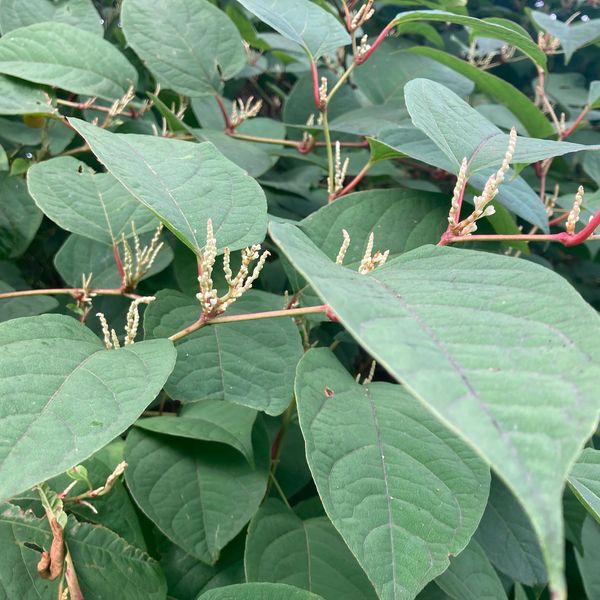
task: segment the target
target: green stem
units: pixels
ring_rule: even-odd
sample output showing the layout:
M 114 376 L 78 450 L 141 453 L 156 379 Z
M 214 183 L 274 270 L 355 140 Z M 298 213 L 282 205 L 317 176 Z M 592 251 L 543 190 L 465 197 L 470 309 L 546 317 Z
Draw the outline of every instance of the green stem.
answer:
M 17 290 L 9 292 L 0 293 L 0 299 L 4 299 L 28 296 L 47 295 L 69 295 L 76 297 L 84 293 L 83 288 L 49 288 L 47 289 L 23 290 Z M 121 288 L 98 288 L 89 290 L 89 294 L 98 295 L 123 296 L 132 299 L 136 299 L 140 297 L 138 294 L 126 293 Z
M 333 150 L 332 146 L 327 113 L 327 107 L 325 107 L 322 112 L 322 124 L 326 147 L 328 166 L 328 191 L 330 194 L 334 192 L 334 165 Z
M 340 77 L 339 79 L 329 93 L 327 97 L 327 104 L 329 104 L 334 96 L 344 84 L 356 66 L 357 62 L 352 62 L 351 64 Z

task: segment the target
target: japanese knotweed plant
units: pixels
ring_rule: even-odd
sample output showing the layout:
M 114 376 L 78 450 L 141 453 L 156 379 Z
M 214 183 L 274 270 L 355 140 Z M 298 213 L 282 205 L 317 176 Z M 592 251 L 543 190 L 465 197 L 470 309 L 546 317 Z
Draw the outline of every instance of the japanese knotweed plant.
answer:
M 600 6 L 583 0 L 523 3 L 451 0 L 0 0 L 0 598 L 167 600 L 513 600 L 600 599 L 600 449 L 596 449 L 600 391 L 599 249 L 600 227 Z

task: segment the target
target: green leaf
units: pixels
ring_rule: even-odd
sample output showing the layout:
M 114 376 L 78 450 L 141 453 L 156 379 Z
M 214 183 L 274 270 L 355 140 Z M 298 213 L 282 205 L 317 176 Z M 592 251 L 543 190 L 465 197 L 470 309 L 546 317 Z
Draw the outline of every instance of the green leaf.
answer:
M 462 436 L 494 469 L 523 506 L 539 538 L 552 586 L 559 598 L 564 591 L 561 501 L 563 485 L 584 443 L 595 429 L 597 414 L 596 383 L 600 374 L 599 356 L 600 318 L 561 277 L 545 268 L 525 261 L 480 252 L 438 247 L 423 247 L 401 256 L 366 277 L 331 262 L 293 225 L 272 223 L 270 233 L 277 244 L 353 336 L 383 367 L 422 401 L 437 417 Z M 538 310 L 541 297 L 546 309 Z
M 494 566 L 513 580 L 523 583 L 529 586 L 544 586 L 547 582 L 547 577 L 539 544 L 529 521 L 521 506 L 507 488 L 495 477 L 492 482 L 488 504 L 476 534 L 475 538 L 482 547 Z
M 64 23 L 52 22 L 43 22 L 11 31 L 0 38 L 0 73 L 11 75 L 30 81 L 58 87 L 74 93 L 95 96 L 110 100 L 114 100 L 123 96 L 129 87 L 137 83 L 137 73 L 133 67 L 115 46 L 96 35 Z
M 166 584 L 157 562 L 140 550 L 129 545 L 115 533 L 103 527 L 77 523 L 71 516 L 66 531 L 66 541 L 74 563 L 82 594 L 87 598 L 112 598 L 125 597 L 132 600 L 163 600 L 166 594 Z M 40 579 L 35 566 L 40 558 L 40 552 L 31 548 L 31 544 L 49 550 L 52 540 L 47 519 L 38 519 L 30 512 L 24 512 L 16 506 L 4 503 L 0 508 L 0 541 L 3 550 L 3 559 L 0 563 L 0 583 L 6 598 L 17 598 L 25 600 L 54 600 L 57 596 L 59 579 L 52 582 Z
M 324 600 L 323 598 L 313 593 L 288 585 L 283 584 L 261 583 L 248 583 L 244 584 L 233 585 L 211 590 L 201 595 L 197 600 L 302 600 Z
M 290 318 L 208 325 L 179 341 L 176 345 L 178 356 L 176 366 L 164 389 L 174 398 L 186 402 L 204 399 L 223 400 L 266 412 L 271 415 L 279 415 L 286 409 L 292 398 L 295 368 L 302 355 L 301 339 L 296 326 Z M 147 338 L 166 337 L 195 322 L 200 314 L 198 301 L 172 289 L 158 292 L 156 301 L 152 303 L 145 313 L 144 327 Z M 227 316 L 281 309 L 283 304 L 282 298 L 258 291 L 254 291 L 245 295 L 228 308 Z
M 308 462 L 325 509 L 374 585 L 381 600 L 412 599 L 430 581 L 448 567 L 448 555 L 461 552 L 473 534 L 484 510 L 489 488 L 489 470 L 470 448 L 442 425 L 415 399 L 400 386 L 384 383 L 358 385 L 330 351 L 310 350 L 301 361 L 297 371 L 296 392 L 300 422 L 306 442 Z M 360 298 L 358 287 L 352 297 Z
M 37 88 L 30 84 L 7 76 L 0 76 L 0 114 L 5 115 L 44 114 L 49 114 L 54 112 L 54 110 L 41 89 Z
M 43 217 L 27 190 L 27 187 L 23 179 L 17 176 L 11 176 L 5 172 L 0 172 L 0 258 L 14 258 L 24 254 L 37 232 Z
M 571 490 L 594 518 L 600 523 L 600 451 L 590 448 L 585 448 L 575 464 L 568 478 L 568 485 Z
M 97 173 L 84 163 L 71 157 L 60 157 L 37 163 L 29 169 L 27 177 L 29 191 L 39 208 L 52 220 L 67 230 L 110 246 L 120 239 L 123 232 L 127 238 L 132 236 L 131 224 L 133 222 L 138 233 L 153 231 L 157 225 L 156 217 L 142 205 L 109 173 Z
M 0 4 L 0 30 L 3 36 L 10 31 L 45 21 L 55 21 L 71 25 L 97 35 L 102 36 L 104 32 L 101 19 L 91 0 L 29 0 L 25 3 L 21 0 L 3 0 Z
M 600 576 L 598 570 L 598 566 L 600 559 L 600 526 L 592 517 L 588 515 L 584 523 L 582 530 L 582 534 L 583 554 L 575 550 L 575 555 L 585 590 L 589 599 L 596 598 L 600 593 Z
M 240 451 L 246 458 L 250 464 L 254 464 L 252 441 L 252 431 L 257 414 L 255 410 L 218 400 L 202 400 L 185 405 L 178 416 L 166 415 L 142 419 L 135 424 L 140 428 L 157 433 L 198 440 L 218 442 L 228 445 Z
M 480 600 L 484 599 L 497 600 L 508 600 L 507 596 L 501 581 L 482 548 L 475 540 L 471 540 L 468 546 L 457 556 L 451 559 L 449 568 L 440 576 L 436 579 L 436 583 L 452 600 Z
M 466 96 L 473 91 L 473 83 L 467 78 L 458 72 L 427 57 L 417 55 L 404 48 L 398 48 L 388 42 L 370 57 L 368 61 L 354 72 L 354 80 L 361 90 L 374 105 L 391 104 L 404 106 L 404 88 L 407 82 L 419 77 L 426 73 L 429 78 L 444 85 L 460 96 Z M 371 112 L 377 117 L 380 110 L 371 108 Z
M 470 159 L 468 173 L 472 174 L 484 168 L 499 168 L 508 145 L 508 136 L 450 90 L 439 84 L 427 79 L 414 79 L 405 86 L 406 104 L 414 125 L 428 136 L 448 158 L 457 172 L 464 157 Z M 585 150 L 599 150 L 600 146 L 593 146 L 518 136 L 513 163 L 531 163 L 547 158 Z
M 209 143 L 199 144 L 144 135 L 126 134 L 114 134 L 77 119 L 69 120 L 86 140 L 94 153 L 116 179 L 140 202 L 148 208 L 180 239 L 195 252 L 199 254 L 205 243 L 207 219 L 211 218 L 219 250 L 225 247 L 236 250 L 260 241 L 264 238 L 266 227 L 266 199 L 259 185 L 239 168 L 224 157 Z
M 295 0 L 291 2 L 287 0 L 238 0 L 240 4 L 283 36 L 301 46 L 314 62 L 324 54 L 334 54 L 337 48 L 350 44 L 350 38 L 344 27 L 332 13 L 321 8 L 309 0 Z
M 554 15 L 554 19 L 548 14 L 537 11 L 530 11 L 531 18 L 537 26 L 559 40 L 565 55 L 565 64 L 569 63 L 574 53 L 579 49 L 597 40 L 600 36 L 600 19 L 591 19 L 586 22 L 568 23 L 559 21 Z
M 190 554 L 209 564 L 215 564 L 222 548 L 235 537 L 256 511 L 265 493 L 269 464 L 267 439 L 263 429 L 259 427 L 255 430 L 255 448 L 256 468 L 252 468 L 238 451 L 225 445 L 160 435 L 136 428 L 128 434 L 125 457 L 129 465 L 126 475 L 128 486 L 137 504 L 142 510 L 166 536 Z
M 369 233 L 373 230 L 377 245 L 390 250 L 390 256 L 393 257 L 425 244 L 436 243 L 447 226 L 448 199 L 440 194 L 396 188 L 390 188 L 353 193 L 346 196 L 342 202 L 333 202 L 308 216 L 300 223 L 300 227 L 317 246 L 331 259 L 335 260 L 343 240 L 342 229 L 347 229 L 352 241 L 346 253 L 345 263 L 358 265 L 363 257 Z M 394 223 L 394 227 L 390 228 L 388 223 Z
M 371 584 L 331 523 L 325 516 L 303 520 L 277 500 L 272 499 L 263 504 L 250 523 L 246 540 L 245 563 L 246 580 L 250 582 L 288 583 L 318 594 L 326 600 L 360 600 L 377 598 Z
M 184 95 L 193 96 L 215 95 L 222 91 L 223 82 L 237 75 L 247 62 L 241 38 L 234 24 L 223 12 L 206 0 L 174 0 L 149 3 L 144 0 L 124 0 L 122 8 L 123 30 L 129 44 L 149 69 L 161 85 Z
M 173 368 L 175 354 L 172 344 L 166 340 L 137 343 L 120 349 L 107 351 L 96 336 L 74 319 L 61 315 L 46 315 L 11 320 L 0 324 L 0 350 L 3 356 L 3 368 L 0 374 L 0 422 L 2 434 L 0 441 L 0 498 L 6 498 L 61 472 L 91 455 L 131 425 L 156 396 Z
M 479 19 L 471 17 L 438 10 L 420 11 L 401 12 L 394 20 L 394 24 L 398 26 L 407 23 L 417 21 L 438 21 L 463 25 L 470 28 L 473 35 L 500 40 L 520 50 L 539 66 L 545 69 L 547 60 L 545 55 L 527 33 L 515 23 L 510 22 L 511 26 L 496 21 Z
M 478 90 L 495 99 L 512 112 L 525 127 L 530 136 L 543 138 L 555 135 L 554 129 L 544 114 L 525 94 L 508 82 L 487 71 L 480 69 L 466 61 L 438 49 L 422 46 L 410 48 L 410 51 L 432 59 L 451 68 L 474 82 Z
M 112 248 L 104 244 L 85 237 L 72 234 L 66 240 L 55 255 L 54 264 L 59 274 L 68 285 L 74 287 L 82 287 L 82 276 L 92 274 L 92 286 L 98 288 L 118 288 L 122 282 L 116 265 Z M 173 252 L 167 244 L 160 251 L 150 269 L 141 278 L 141 282 L 163 270 L 173 261 Z M 142 245 L 148 242 L 152 234 L 147 234 L 140 237 Z
M 587 103 L 589 104 L 592 109 L 600 108 L 600 81 L 592 81 L 590 84 Z

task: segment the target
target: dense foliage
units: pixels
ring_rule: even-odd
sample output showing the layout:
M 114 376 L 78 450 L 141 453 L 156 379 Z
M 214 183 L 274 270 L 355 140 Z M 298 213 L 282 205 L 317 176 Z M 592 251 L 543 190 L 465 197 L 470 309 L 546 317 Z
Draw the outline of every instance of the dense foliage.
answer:
M 596 1 L 363 0 L 0 0 L 0 597 L 9 599 L 254 600 L 476 600 L 600 598 L 600 451 L 597 438 L 600 372 L 599 265 L 600 215 L 600 7 Z

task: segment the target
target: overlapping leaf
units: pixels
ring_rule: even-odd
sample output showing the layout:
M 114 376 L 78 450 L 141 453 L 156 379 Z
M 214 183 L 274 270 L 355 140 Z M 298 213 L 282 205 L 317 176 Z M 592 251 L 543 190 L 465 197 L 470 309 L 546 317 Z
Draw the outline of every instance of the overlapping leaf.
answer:
M 98 450 L 131 425 L 156 396 L 173 368 L 175 354 L 172 344 L 165 339 L 139 343 L 116 350 L 107 351 L 96 336 L 74 319 L 60 315 L 45 315 L 11 320 L 0 324 L 0 350 L 4 359 L 0 380 L 0 498 L 6 498 L 65 470 Z
M 234 77 L 243 67 L 246 60 L 241 38 L 235 26 L 224 13 L 207 0 L 162 0 L 150 3 L 145 0 L 124 0 L 122 8 L 123 28 L 127 41 L 162 85 L 184 95 L 194 96 L 213 95 L 221 92 L 224 81 Z
M 79 94 L 84 94 L 114 100 L 123 96 L 129 87 L 137 83 L 137 73 L 133 67 L 115 46 L 98 36 L 65 23 L 53 22 L 41 22 L 14 30 L 0 37 L 0 73 L 17 77 L 30 81 L 58 87 Z
M 489 470 L 470 448 L 431 416 L 423 406 L 400 386 L 380 383 L 360 386 L 328 350 L 310 350 L 300 363 L 295 384 L 300 422 L 306 442 L 308 463 L 327 513 L 370 578 L 382 600 L 412 599 L 425 585 L 448 567 L 448 556 L 460 552 L 466 545 L 477 527 L 486 503 L 489 485 Z
M 371 275 L 363 276 L 330 262 L 294 225 L 273 224 L 271 232 L 274 240 L 351 333 L 390 373 L 407 386 L 431 411 L 462 436 L 487 460 L 523 505 L 540 540 L 552 587 L 560 595 L 564 589 L 563 572 L 561 499 L 565 480 L 586 439 L 595 429 L 598 417 L 596 383 L 600 373 L 600 318 L 566 282 L 552 272 L 534 264 L 505 257 L 450 248 L 424 247 L 395 259 Z
M 586 448 L 578 459 L 569 476 L 568 483 L 569 487 L 594 518 L 600 523 L 600 451 L 590 448 Z
M 113 176 L 140 202 L 150 209 L 180 239 L 197 254 L 205 244 L 207 219 L 211 218 L 219 249 L 229 246 L 232 251 L 263 240 L 266 228 L 266 200 L 260 186 L 242 170 L 224 157 L 209 143 L 199 144 L 144 135 L 114 134 L 77 119 L 70 119 L 72 124 L 86 140 L 95 154 Z

